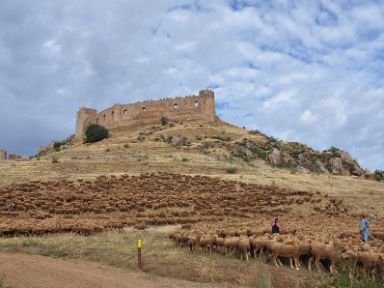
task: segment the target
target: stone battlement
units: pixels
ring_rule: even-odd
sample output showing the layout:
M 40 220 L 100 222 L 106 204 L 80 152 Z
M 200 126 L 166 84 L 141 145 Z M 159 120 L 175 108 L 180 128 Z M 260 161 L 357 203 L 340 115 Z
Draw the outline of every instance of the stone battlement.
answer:
M 148 124 L 156 124 L 160 123 L 160 118 L 164 116 L 171 121 L 191 121 L 214 122 L 218 119 L 215 113 L 214 92 L 210 90 L 201 90 L 198 95 L 184 97 L 166 98 L 158 100 L 148 100 L 130 104 L 117 104 L 100 112 L 90 108 L 85 107 L 81 107 L 77 113 L 76 124 L 76 138 L 82 137 L 86 128 L 91 124 L 99 124 L 109 129 L 121 127 L 130 127 Z

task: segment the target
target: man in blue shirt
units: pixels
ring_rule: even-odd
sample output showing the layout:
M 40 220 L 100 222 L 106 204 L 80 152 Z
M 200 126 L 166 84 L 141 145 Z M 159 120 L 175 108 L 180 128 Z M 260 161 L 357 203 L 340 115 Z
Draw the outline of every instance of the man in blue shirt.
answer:
M 366 244 L 368 241 L 368 231 L 369 223 L 365 216 L 363 215 L 361 215 L 360 220 L 360 234 L 362 239 Z

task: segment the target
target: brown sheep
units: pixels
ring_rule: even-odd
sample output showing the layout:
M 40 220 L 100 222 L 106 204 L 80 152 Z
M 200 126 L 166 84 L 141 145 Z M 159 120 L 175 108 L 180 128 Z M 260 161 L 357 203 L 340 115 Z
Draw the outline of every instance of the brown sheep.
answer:
M 216 234 L 214 237 L 214 245 L 217 251 L 220 253 L 222 248 L 223 248 L 224 242 L 224 238 L 218 237 Z
M 332 237 L 327 243 L 323 241 L 313 240 L 311 242 L 311 253 L 312 257 L 310 259 L 308 263 L 308 268 L 310 272 L 311 270 L 312 261 L 314 260 L 316 264 L 318 271 L 320 271 L 320 259 L 329 259 L 330 263 L 330 272 L 333 274 L 335 271 L 335 266 L 337 258 L 337 256 L 334 247 L 334 241 Z
M 209 252 L 209 254 L 212 254 L 212 251 L 214 243 L 214 236 L 212 235 L 203 235 L 202 237 L 201 235 L 199 242 L 200 246 L 205 252 Z
M 258 238 L 252 237 L 250 238 L 251 252 L 254 257 L 256 257 L 258 253 L 259 258 L 265 249 L 266 252 L 268 248 L 269 248 L 270 240 L 270 235 L 265 235 L 263 236 Z
M 373 277 L 376 273 L 379 277 L 379 279 L 381 279 L 384 265 L 384 254 L 380 253 L 376 253 L 371 251 L 355 252 L 351 251 L 347 251 L 344 255 L 347 255 L 348 258 L 352 258 L 354 263 L 352 270 L 352 274 L 359 266 L 364 270 L 360 272 L 367 274 L 365 276 L 369 276 L 370 273 Z
M 299 251 L 300 247 L 298 239 L 295 237 L 292 238 L 292 240 L 288 240 L 284 242 L 278 242 L 276 238 L 276 236 L 271 242 L 270 247 L 272 264 L 276 265 L 274 266 L 276 267 L 280 267 L 277 263 L 277 261 L 278 257 L 282 256 L 283 257 L 289 257 L 290 259 L 290 266 L 293 270 L 294 269 L 292 261 L 292 258 L 294 261 L 296 270 L 299 270 Z
M 237 248 L 240 253 L 241 259 L 242 261 L 244 256 L 244 258 L 248 263 L 248 254 L 250 250 L 250 241 L 248 237 L 246 236 L 242 236 L 238 239 L 237 244 Z
M 237 247 L 238 238 L 236 237 L 225 237 L 224 240 L 223 244 L 225 255 L 228 255 L 228 253 L 233 251 L 233 249 Z

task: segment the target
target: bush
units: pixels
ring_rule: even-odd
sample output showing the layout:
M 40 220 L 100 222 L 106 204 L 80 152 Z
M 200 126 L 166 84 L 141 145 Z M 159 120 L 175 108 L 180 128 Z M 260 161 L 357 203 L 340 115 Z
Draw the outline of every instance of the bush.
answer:
M 226 172 L 229 174 L 235 174 L 236 173 L 238 169 L 235 167 L 228 167 L 230 168 L 226 168 Z
M 160 137 L 161 139 L 164 143 L 168 143 L 168 144 L 172 143 L 173 136 L 162 135 L 161 133 Z
M 85 133 L 86 139 L 85 138 L 85 143 L 92 143 L 100 141 L 109 137 L 109 135 L 108 130 L 104 127 L 98 124 L 92 124 L 88 126 Z
M 58 158 L 59 157 L 54 156 L 52 159 L 52 164 L 56 164 L 59 163 Z
M 53 147 L 55 151 L 59 151 L 61 146 L 64 145 L 62 142 L 56 141 L 58 142 L 54 142 Z
M 164 116 L 162 116 L 160 120 L 162 126 L 166 126 L 168 123 L 168 118 Z
M 384 171 L 376 170 L 374 172 L 374 178 L 376 181 L 380 181 L 384 180 Z

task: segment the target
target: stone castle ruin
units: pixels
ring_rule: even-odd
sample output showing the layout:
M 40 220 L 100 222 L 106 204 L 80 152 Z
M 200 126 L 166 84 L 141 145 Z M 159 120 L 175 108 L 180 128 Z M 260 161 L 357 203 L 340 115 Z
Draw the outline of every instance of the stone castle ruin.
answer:
M 217 122 L 218 118 L 215 113 L 214 92 L 210 90 L 201 90 L 198 95 L 183 97 L 169 98 L 158 100 L 152 100 L 128 104 L 116 104 L 112 107 L 98 113 L 95 109 L 83 107 L 77 112 L 76 125 L 76 132 L 75 136 L 78 138 L 83 136 L 86 128 L 91 124 L 99 124 L 109 129 L 121 127 L 132 127 L 149 124 L 159 124 L 161 117 L 166 117 L 171 121 L 206 122 Z

